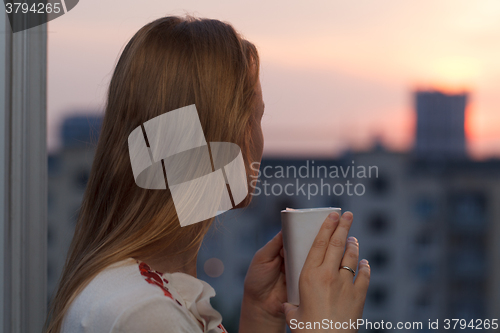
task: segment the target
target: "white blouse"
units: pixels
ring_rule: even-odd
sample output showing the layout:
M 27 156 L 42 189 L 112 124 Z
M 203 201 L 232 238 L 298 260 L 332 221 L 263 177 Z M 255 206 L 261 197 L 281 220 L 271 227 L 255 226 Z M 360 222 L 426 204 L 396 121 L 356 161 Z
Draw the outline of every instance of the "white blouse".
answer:
M 72 302 L 64 318 L 61 333 L 174 333 L 227 333 L 221 322 L 223 317 L 210 305 L 210 298 L 215 296 L 215 291 L 209 284 L 190 275 L 181 272 L 169 273 L 162 273 L 154 271 L 145 263 L 129 258 L 106 268 L 95 277 Z

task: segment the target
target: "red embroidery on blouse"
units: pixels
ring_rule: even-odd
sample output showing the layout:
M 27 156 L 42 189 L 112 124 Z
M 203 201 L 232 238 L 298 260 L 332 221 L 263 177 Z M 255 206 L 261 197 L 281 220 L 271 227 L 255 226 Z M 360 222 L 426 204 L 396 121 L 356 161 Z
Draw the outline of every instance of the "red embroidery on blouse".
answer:
M 146 281 L 151 284 L 157 285 L 158 287 L 162 288 L 163 291 L 165 296 L 169 297 L 173 300 L 174 300 L 181 306 L 183 305 L 176 299 L 175 299 L 164 284 L 163 282 L 168 283 L 168 280 L 164 279 L 162 280 L 161 275 L 162 277 L 162 273 L 155 271 L 153 271 L 150 267 L 150 266 L 143 262 L 140 262 L 139 265 L 140 272 L 142 276 L 144 276 Z
M 181 306 L 183 305 L 176 299 L 172 295 L 168 290 L 168 288 L 164 285 L 169 283 L 167 279 L 162 278 L 163 273 L 155 271 L 150 268 L 150 266 L 143 262 L 138 262 L 141 275 L 145 277 L 145 279 L 148 283 L 156 285 L 162 289 L 165 295 L 165 296 L 169 297 L 177 302 Z M 220 333 L 228 333 L 226 329 L 225 329 L 221 323 L 216 327 L 221 330 Z M 205 327 L 202 321 L 198 320 L 203 327 L 203 331 L 205 331 Z
M 202 330 L 204 333 L 205 329 L 205 326 L 203 322 L 198 319 L 197 320 L 200 324 L 202 326 Z

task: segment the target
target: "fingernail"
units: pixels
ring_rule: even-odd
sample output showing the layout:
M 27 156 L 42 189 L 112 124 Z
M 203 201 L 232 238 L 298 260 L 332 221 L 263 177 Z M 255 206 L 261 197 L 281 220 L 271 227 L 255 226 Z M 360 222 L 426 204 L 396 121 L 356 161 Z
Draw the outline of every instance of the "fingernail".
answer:
M 355 237 L 351 236 L 348 238 L 349 243 L 350 242 L 358 243 L 358 241 Z
M 337 212 L 333 212 L 329 214 L 328 217 L 330 219 L 334 221 L 338 221 L 340 217 L 338 213 Z
M 345 212 L 343 215 L 343 217 L 349 221 L 351 221 L 353 218 L 353 216 L 351 212 Z
M 368 265 L 369 264 L 368 260 L 364 259 L 363 260 L 362 258 L 361 263 Z

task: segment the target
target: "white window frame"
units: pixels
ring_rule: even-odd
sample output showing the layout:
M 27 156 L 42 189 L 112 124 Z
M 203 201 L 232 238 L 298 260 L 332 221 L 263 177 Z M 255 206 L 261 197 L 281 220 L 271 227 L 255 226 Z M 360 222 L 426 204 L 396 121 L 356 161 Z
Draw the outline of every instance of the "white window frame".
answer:
M 47 161 L 46 138 L 46 84 L 47 50 L 47 28 L 46 24 L 13 34 L 7 17 L 4 11 L 0 16 L 0 97 L 0 308 L 0 331 L 16 333 L 27 332 L 40 333 L 44 324 L 47 308 L 46 282 L 47 278 Z M 5 6 L 0 6 L 2 12 Z

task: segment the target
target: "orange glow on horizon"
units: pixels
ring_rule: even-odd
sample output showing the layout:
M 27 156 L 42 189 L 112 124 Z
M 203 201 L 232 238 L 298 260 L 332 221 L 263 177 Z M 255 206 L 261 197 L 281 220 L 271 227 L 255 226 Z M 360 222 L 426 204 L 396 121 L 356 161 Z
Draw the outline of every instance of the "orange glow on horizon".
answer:
M 477 133 L 475 132 L 474 113 L 474 109 L 473 104 L 469 102 L 466 107 L 465 111 L 465 115 L 464 128 L 466 141 L 468 142 L 477 138 Z
M 429 85 L 420 84 L 414 85 L 413 91 L 433 91 L 442 93 L 446 95 L 450 95 L 469 94 L 474 90 L 471 86 L 463 85 L 448 85 L 436 83 L 437 84 L 427 84 Z
M 439 86 L 453 90 L 469 90 L 475 81 L 480 77 L 481 71 L 480 67 L 477 62 L 477 59 L 471 59 L 459 57 L 449 57 L 436 60 L 432 66 L 429 69 L 427 74 L 429 75 L 431 80 L 435 82 Z
M 292 153 L 299 150 L 304 153 L 340 151 L 351 144 L 363 146 L 377 133 L 389 147 L 409 147 L 413 145 L 416 121 L 413 96 L 414 91 L 436 91 L 450 95 L 468 93 L 474 95 L 466 104 L 464 130 L 470 152 L 500 157 L 500 69 L 498 40 L 500 36 L 500 0 L 490 0 L 475 2 L 460 0 L 409 2 L 396 1 L 386 6 L 368 4 L 362 7 L 346 2 L 323 1 L 316 7 L 304 2 L 274 4 L 261 10 L 254 6 L 251 13 L 239 5 L 218 7 L 206 2 L 176 1 L 166 3 L 155 0 L 162 9 L 152 14 L 150 6 L 135 8 L 131 1 L 120 6 L 120 15 L 99 15 L 89 20 L 88 12 L 81 10 L 49 23 L 48 103 L 49 147 L 59 140 L 56 128 L 62 117 L 80 108 L 101 109 L 106 97 L 105 91 L 118 57 L 129 40 L 137 30 L 162 12 L 181 15 L 191 12 L 196 16 L 220 18 L 230 23 L 258 47 L 261 63 L 261 76 L 267 108 L 265 112 L 267 149 L 278 152 L 282 149 Z M 340 118 L 345 126 L 332 136 L 332 127 Z M 103 12 L 116 13 L 113 4 L 103 1 Z M 300 129 L 301 136 L 296 135 L 295 128 Z M 314 108 L 314 114 L 306 108 Z M 76 62 L 85 66 L 74 66 Z

